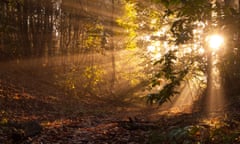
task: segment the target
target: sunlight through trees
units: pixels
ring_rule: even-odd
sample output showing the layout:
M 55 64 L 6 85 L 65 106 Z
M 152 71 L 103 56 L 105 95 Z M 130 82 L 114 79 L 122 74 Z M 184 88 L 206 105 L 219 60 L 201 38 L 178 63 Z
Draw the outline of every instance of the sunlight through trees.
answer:
M 218 144 L 239 143 L 240 116 L 239 112 L 240 90 L 240 0 L 235 0 L 0 0 L 0 143 L 158 143 L 204 143 Z

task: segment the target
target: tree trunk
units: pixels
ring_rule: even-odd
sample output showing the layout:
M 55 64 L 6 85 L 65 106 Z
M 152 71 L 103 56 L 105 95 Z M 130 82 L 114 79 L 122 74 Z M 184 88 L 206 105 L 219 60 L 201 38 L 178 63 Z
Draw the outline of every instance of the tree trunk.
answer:
M 114 93 L 115 88 L 116 72 L 116 68 L 115 57 L 115 53 L 114 38 L 114 8 L 115 10 L 114 4 L 114 0 L 112 0 L 112 7 L 111 18 L 112 16 L 111 25 L 111 32 L 112 32 L 111 36 L 111 40 L 112 56 L 112 79 L 111 92 Z

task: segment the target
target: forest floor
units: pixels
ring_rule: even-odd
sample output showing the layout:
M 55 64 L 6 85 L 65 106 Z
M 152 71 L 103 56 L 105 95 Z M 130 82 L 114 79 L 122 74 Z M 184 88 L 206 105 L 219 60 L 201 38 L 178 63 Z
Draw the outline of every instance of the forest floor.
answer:
M 55 87 L 47 77 L 37 77 L 30 69 L 13 68 L 16 66 L 7 64 L 1 64 L 0 79 L 0 143 L 7 144 L 16 143 L 23 144 L 27 143 L 38 144 L 99 144 L 120 144 L 124 143 L 135 144 L 149 144 L 154 143 L 159 144 L 188 143 L 240 143 L 240 100 L 228 103 L 229 109 L 225 111 L 222 115 L 217 115 L 210 117 L 205 117 L 200 111 L 192 112 L 187 111 L 183 112 L 170 112 L 167 106 L 161 108 L 154 106 L 146 105 L 146 102 L 142 99 L 133 98 L 134 100 L 125 101 L 115 97 L 107 98 L 94 96 L 78 97 L 70 97 L 65 93 Z

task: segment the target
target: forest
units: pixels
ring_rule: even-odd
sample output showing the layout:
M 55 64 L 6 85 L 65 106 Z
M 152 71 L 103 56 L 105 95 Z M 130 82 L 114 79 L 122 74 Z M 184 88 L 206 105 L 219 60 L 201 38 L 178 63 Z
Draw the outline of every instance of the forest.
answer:
M 240 143 L 240 0 L 234 0 L 0 0 L 0 144 L 120 144 L 124 143 L 135 144 L 233 144 Z

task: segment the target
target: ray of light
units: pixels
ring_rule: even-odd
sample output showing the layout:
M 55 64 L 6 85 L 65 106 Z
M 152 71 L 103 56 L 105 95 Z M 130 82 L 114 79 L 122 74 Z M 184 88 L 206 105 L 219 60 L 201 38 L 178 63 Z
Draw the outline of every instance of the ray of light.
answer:
M 170 111 L 173 113 L 180 113 L 178 112 L 185 113 L 191 113 L 193 110 L 194 106 L 194 102 L 198 100 L 199 100 L 201 92 L 202 88 L 201 90 L 200 83 L 202 82 L 198 79 L 194 79 L 193 77 L 193 79 L 186 81 L 182 86 L 181 91 L 180 89 L 180 94 L 174 101 L 172 106 L 171 107 Z
M 218 58 L 218 56 L 216 55 L 212 55 L 212 59 L 215 59 L 213 60 L 212 60 L 210 68 L 210 77 L 211 77 L 209 82 L 209 86 L 207 98 L 207 108 L 206 108 L 208 116 L 212 117 L 210 116 L 222 115 L 223 110 L 225 101 L 224 94 L 224 89 L 222 88 L 220 75 L 219 70 L 215 63 Z

